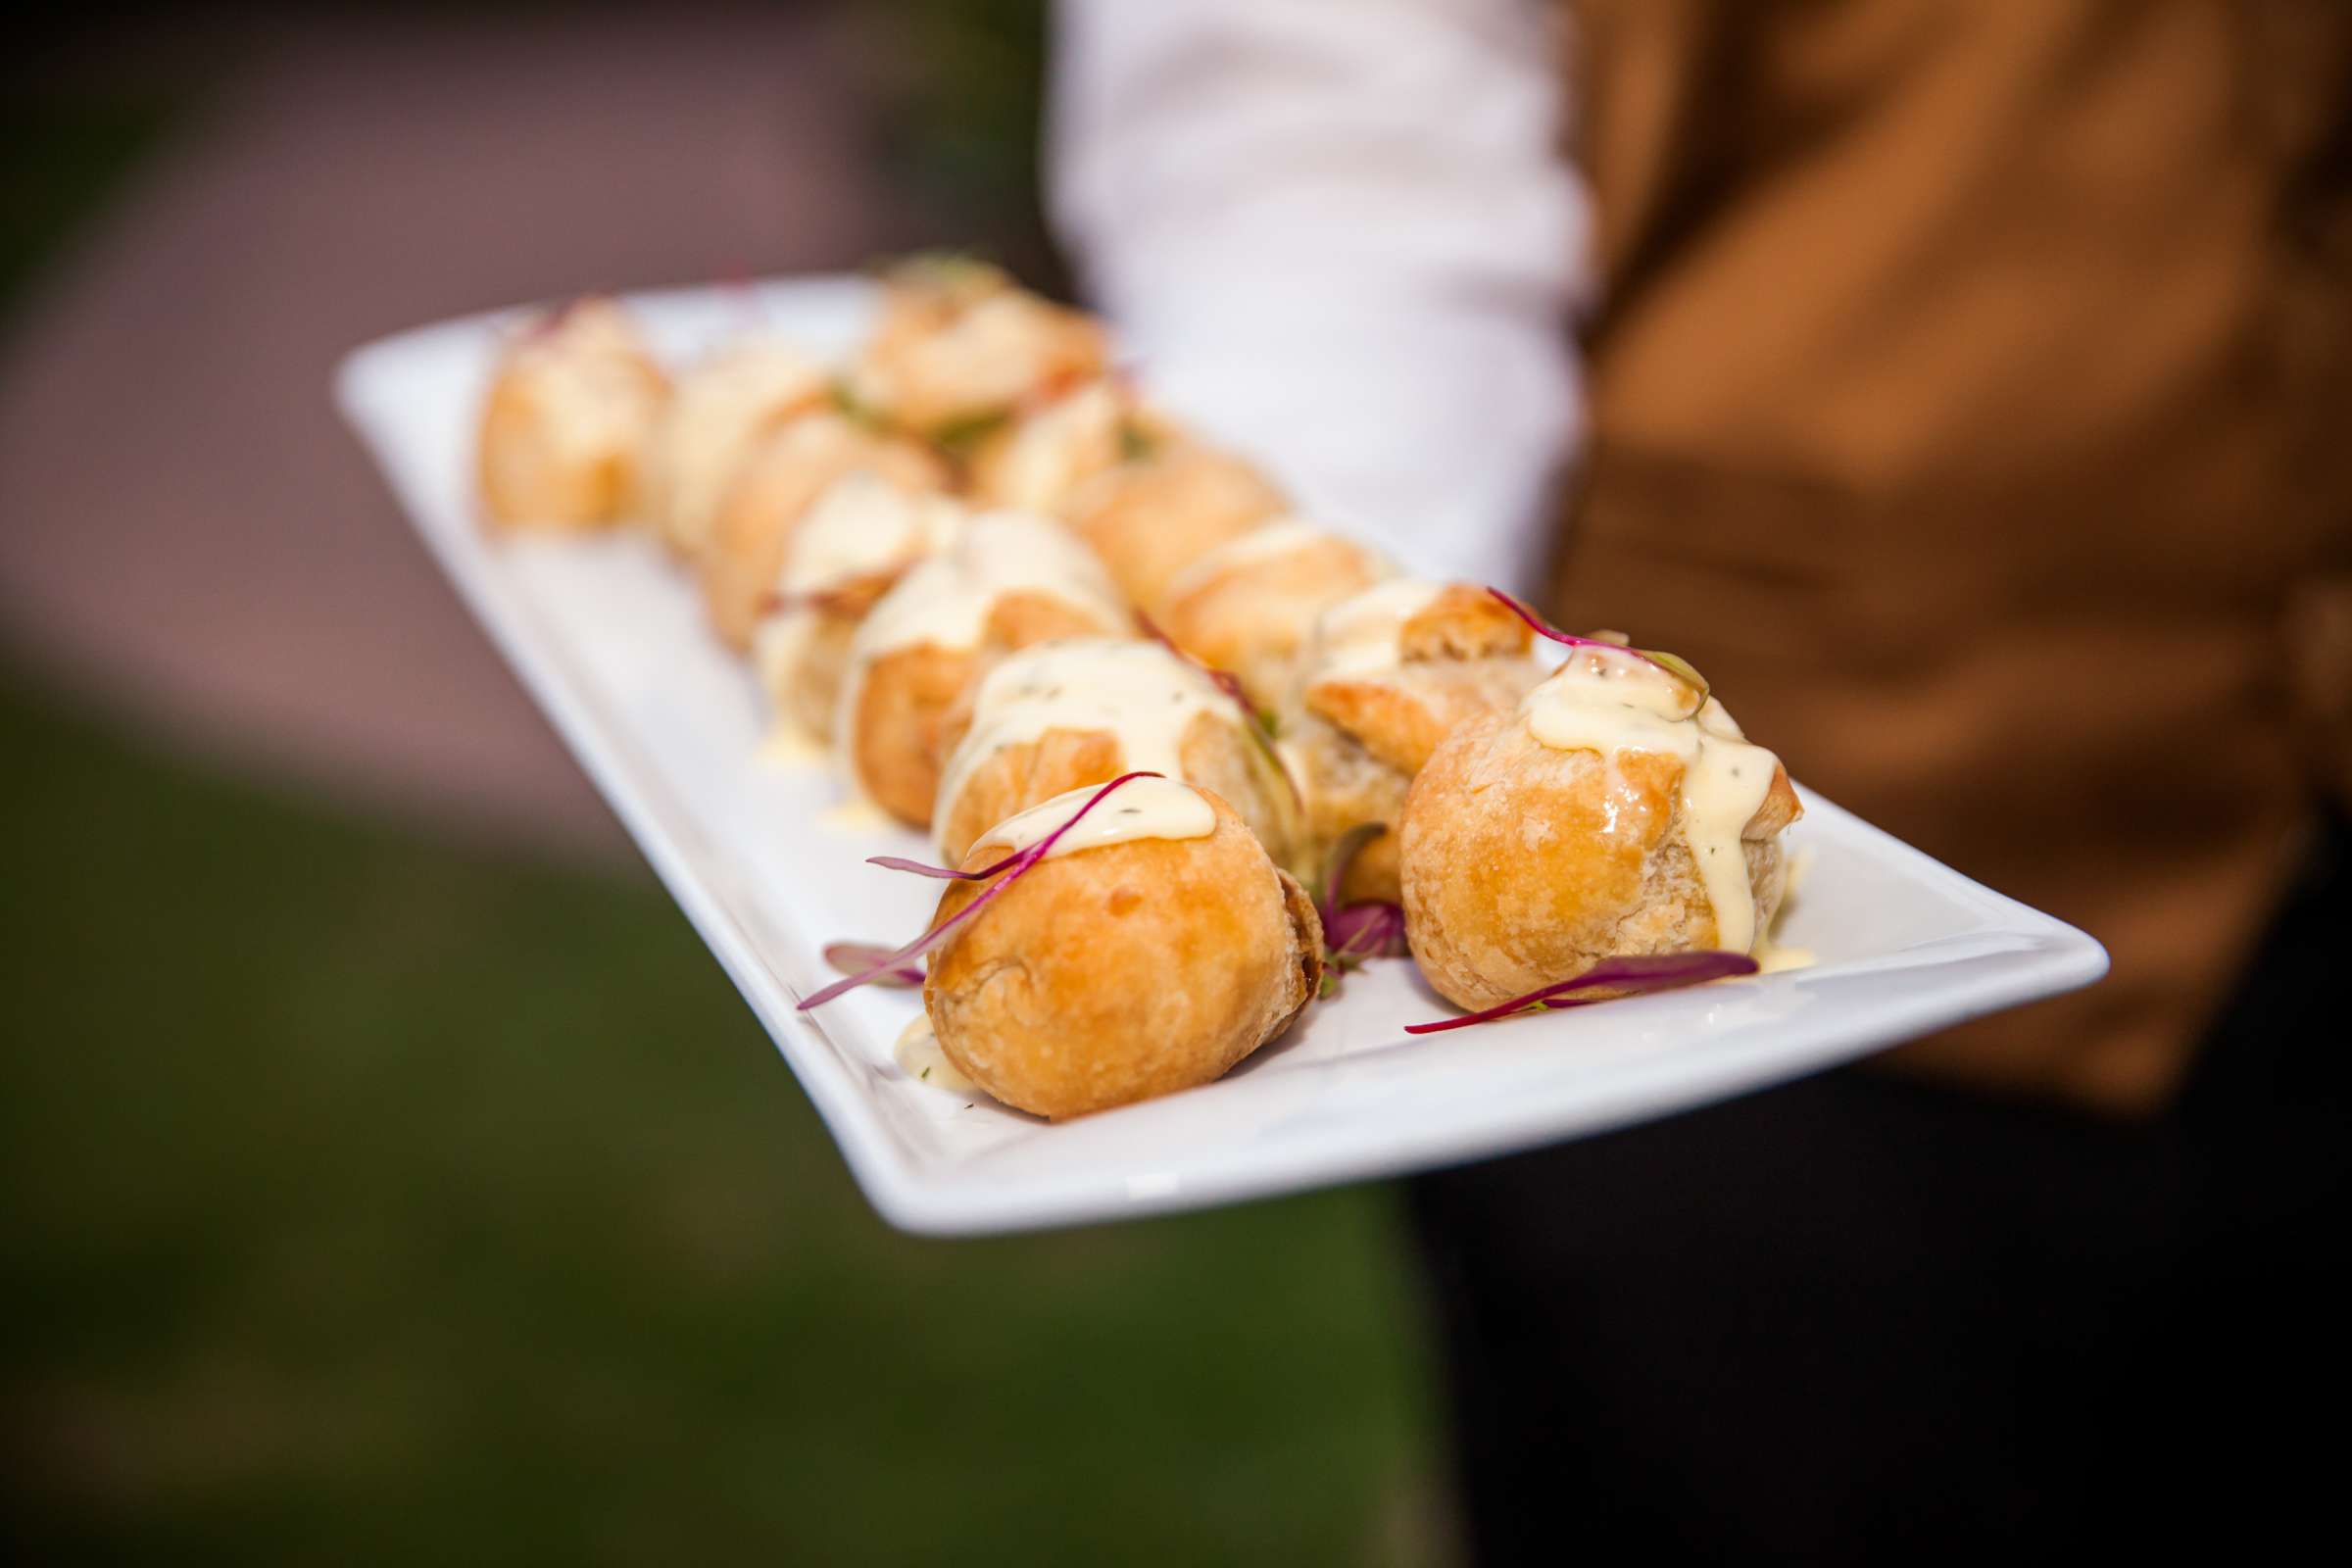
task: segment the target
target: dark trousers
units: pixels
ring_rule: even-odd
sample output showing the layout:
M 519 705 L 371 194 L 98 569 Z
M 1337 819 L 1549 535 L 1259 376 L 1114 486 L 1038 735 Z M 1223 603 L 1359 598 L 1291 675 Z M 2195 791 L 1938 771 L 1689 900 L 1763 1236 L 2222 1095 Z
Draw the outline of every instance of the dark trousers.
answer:
M 2171 1115 L 2131 1127 L 1848 1069 L 1664 1122 L 1415 1181 L 1409 1201 L 1443 1342 L 1463 1512 L 1475 1563 L 1788 1560 L 1819 1563 L 2037 1558 L 2064 1550 L 2226 1544 L 2234 1560 L 2300 1519 L 2337 1540 L 2352 1447 L 2345 1285 L 2352 1245 L 2352 899 L 2346 833 L 2336 822 Z

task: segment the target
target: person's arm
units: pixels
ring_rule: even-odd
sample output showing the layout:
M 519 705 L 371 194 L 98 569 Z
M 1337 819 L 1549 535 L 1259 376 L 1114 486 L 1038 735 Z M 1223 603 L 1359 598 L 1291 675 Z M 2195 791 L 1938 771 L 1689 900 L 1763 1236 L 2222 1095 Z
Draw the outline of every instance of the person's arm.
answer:
M 1417 571 L 1526 586 L 1549 548 L 1549 494 L 1581 432 L 1569 318 L 1587 272 L 1585 209 L 1561 145 L 1557 56 L 1535 0 L 1059 0 L 1050 158 L 1054 216 L 1095 299 L 1117 322 L 1152 393 L 1219 438 L 1265 461 L 1315 516 L 1360 531 Z

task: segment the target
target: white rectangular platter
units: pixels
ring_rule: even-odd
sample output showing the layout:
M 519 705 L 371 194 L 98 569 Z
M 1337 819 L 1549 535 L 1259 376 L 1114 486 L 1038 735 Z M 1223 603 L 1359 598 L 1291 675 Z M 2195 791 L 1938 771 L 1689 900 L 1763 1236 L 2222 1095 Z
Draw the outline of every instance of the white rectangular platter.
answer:
M 864 865 L 871 854 L 929 856 L 919 835 L 845 821 L 841 787 L 822 765 L 763 760 L 764 710 L 749 670 L 710 636 L 692 586 L 649 540 L 632 533 L 580 541 L 487 539 L 476 523 L 471 485 L 472 427 L 502 316 L 431 325 L 357 350 L 340 368 L 337 394 L 427 546 L 632 834 L 775 1040 L 878 1211 L 901 1228 L 936 1234 L 1000 1232 L 1195 1207 L 1475 1159 L 1657 1116 L 1815 1070 L 1961 1020 L 2090 983 L 2106 970 L 2106 954 L 2087 935 L 1972 882 L 1810 793 L 1790 841 L 1808 867 L 1779 938 L 1817 956 L 1815 966 L 1417 1039 L 1401 1028 L 1449 1012 L 1403 960 L 1375 964 L 1218 1084 L 1061 1125 L 912 1079 L 894 1063 L 894 1042 L 920 1006 L 913 993 L 866 988 L 807 1015 L 794 1003 L 831 978 L 819 951 L 834 939 L 904 941 L 926 921 L 938 885 Z M 628 302 L 673 364 L 754 323 L 837 355 L 856 342 L 873 303 L 867 283 L 826 278 L 638 296 Z

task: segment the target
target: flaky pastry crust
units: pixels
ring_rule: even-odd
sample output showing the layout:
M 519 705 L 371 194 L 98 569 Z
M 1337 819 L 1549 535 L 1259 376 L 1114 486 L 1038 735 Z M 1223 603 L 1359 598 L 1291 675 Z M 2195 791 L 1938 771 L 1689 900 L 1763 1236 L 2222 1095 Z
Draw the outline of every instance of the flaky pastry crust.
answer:
M 1654 753 L 1555 750 L 1537 741 L 1517 714 L 1495 714 L 1465 724 L 1440 744 L 1409 788 L 1399 832 L 1402 900 L 1413 956 L 1431 986 L 1463 1008 L 1483 1008 L 1582 973 L 1605 957 L 1717 947 L 1717 922 L 1682 825 L 1681 761 Z M 1785 890 L 1785 863 L 1778 835 L 1801 810 L 1785 770 L 1777 766 L 1770 790 L 1741 835 L 1759 932 L 1767 930 Z
M 1311 902 L 1296 882 L 1277 868 L 1232 808 L 1210 795 L 1218 823 L 1210 836 L 1188 840 L 1138 839 L 1044 859 L 931 954 L 923 1000 L 943 1052 L 956 1068 L 1001 1102 L 1052 1120 L 1088 1114 L 1211 1082 L 1287 1028 L 1315 996 L 1321 980 L 1322 932 Z M 942 897 L 934 924 L 956 915 L 986 884 L 956 883 Z M 1004 855 L 984 842 L 965 858 L 968 869 Z

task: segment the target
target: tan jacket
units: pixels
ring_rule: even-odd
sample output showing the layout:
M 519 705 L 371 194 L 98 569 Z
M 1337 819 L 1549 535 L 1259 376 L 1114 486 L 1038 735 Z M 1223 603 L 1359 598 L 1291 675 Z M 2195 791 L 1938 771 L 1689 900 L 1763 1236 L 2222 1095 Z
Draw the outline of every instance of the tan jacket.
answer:
M 2132 1110 L 2161 1103 L 2298 861 L 2316 773 L 2291 670 L 2325 695 L 2352 688 L 2321 644 L 2349 624 L 2328 584 L 2352 575 L 2352 8 L 2328 0 L 1581 0 L 1576 39 L 1579 150 L 1598 210 L 1605 298 L 1587 344 L 1595 434 L 1558 569 L 1557 606 L 1571 623 L 1622 625 L 1695 662 L 1799 778 L 1990 885 L 2083 925 L 2111 947 L 2115 969 L 2101 987 L 1908 1047 L 1911 1065 Z M 2289 623 L 2323 632 L 2290 645 Z

